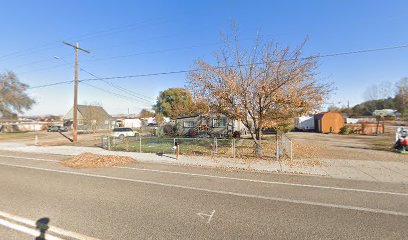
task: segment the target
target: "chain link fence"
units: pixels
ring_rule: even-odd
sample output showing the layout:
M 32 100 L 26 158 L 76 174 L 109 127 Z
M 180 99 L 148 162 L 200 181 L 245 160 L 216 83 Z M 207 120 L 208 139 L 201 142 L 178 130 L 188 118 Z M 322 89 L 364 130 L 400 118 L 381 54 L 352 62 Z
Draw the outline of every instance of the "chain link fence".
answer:
M 179 143 L 179 154 L 191 156 L 210 156 L 214 158 L 237 158 L 244 159 L 259 158 L 259 151 L 257 151 L 257 145 L 253 139 L 219 138 L 171 138 L 149 137 L 138 136 L 132 137 L 127 137 L 123 139 L 107 136 L 102 136 L 101 143 L 102 148 L 113 151 L 124 151 L 145 153 L 168 154 L 175 154 L 175 144 Z M 274 138 L 265 140 L 258 140 L 262 150 L 262 158 L 267 159 L 275 159 L 279 160 L 284 158 L 292 160 L 293 153 L 292 144 L 292 140 L 284 134 L 277 134 Z

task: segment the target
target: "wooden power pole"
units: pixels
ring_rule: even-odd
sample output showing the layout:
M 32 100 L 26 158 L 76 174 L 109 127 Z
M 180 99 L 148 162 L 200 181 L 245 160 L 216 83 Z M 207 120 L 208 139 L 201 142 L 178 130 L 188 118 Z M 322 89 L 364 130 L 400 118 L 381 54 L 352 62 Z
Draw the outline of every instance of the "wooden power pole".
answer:
M 64 41 L 63 43 L 66 45 L 73 47 L 75 51 L 75 70 L 74 89 L 74 94 L 73 113 L 73 141 L 74 145 L 78 141 L 77 138 L 78 122 L 77 116 L 78 108 L 77 110 L 78 102 L 78 54 L 78 50 L 80 50 L 89 54 L 90 54 L 90 52 L 86 50 L 79 47 L 79 43 L 77 41 L 75 45 L 68 43 Z

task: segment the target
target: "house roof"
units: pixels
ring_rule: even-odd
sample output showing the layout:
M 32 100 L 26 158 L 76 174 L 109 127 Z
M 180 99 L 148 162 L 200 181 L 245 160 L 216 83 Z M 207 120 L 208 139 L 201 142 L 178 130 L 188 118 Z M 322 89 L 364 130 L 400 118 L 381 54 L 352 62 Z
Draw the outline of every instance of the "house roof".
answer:
M 223 114 L 221 114 L 211 113 L 207 115 L 199 114 L 192 115 L 180 116 L 175 119 L 179 119 L 192 118 L 200 116 L 204 116 L 212 118 L 221 117 L 227 117 Z
M 78 105 L 78 110 L 85 119 L 89 118 L 96 119 L 94 118 L 103 119 L 112 118 L 101 106 L 83 105 Z
M 178 119 L 191 118 L 200 116 L 200 114 L 196 114 L 194 115 L 179 116 L 175 119 Z

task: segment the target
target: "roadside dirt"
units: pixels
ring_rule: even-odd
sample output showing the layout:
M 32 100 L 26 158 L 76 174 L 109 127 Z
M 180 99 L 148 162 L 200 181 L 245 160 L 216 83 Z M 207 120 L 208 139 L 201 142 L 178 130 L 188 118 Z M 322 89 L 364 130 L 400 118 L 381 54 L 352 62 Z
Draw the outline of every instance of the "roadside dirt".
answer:
M 391 134 L 387 134 L 378 136 L 351 135 L 324 134 L 300 132 L 298 133 L 289 133 L 288 135 L 293 139 L 294 147 L 294 157 L 297 159 L 319 159 L 317 158 L 336 159 L 363 160 L 394 161 L 408 161 L 408 156 L 394 152 L 392 148 L 394 140 L 394 138 Z
M 37 137 L 37 146 L 75 146 L 69 140 L 57 132 L 50 132 L 42 131 L 40 132 L 13 133 L 0 134 L 0 142 L 7 142 L 20 143 L 30 145 L 36 145 L 36 135 Z M 78 146 L 83 146 L 92 147 L 99 146 L 101 142 L 101 137 L 106 133 L 88 133 L 86 134 L 79 134 L 78 139 L 79 143 Z M 72 139 L 72 132 L 64 132 L 63 134 Z
M 118 156 L 111 156 L 101 155 L 89 153 L 83 153 L 81 154 L 76 156 L 72 158 L 61 161 L 61 164 L 67 167 L 74 168 L 100 168 L 124 165 L 137 162 L 136 161 L 136 160 L 130 157 Z

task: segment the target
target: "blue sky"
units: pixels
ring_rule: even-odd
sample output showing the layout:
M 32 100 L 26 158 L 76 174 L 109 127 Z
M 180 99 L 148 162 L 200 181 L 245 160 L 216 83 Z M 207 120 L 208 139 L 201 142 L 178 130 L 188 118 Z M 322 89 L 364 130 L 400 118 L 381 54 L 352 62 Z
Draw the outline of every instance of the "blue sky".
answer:
M 250 46 L 258 31 L 269 40 L 278 42 L 283 45 L 296 46 L 308 36 L 309 40 L 304 50 L 305 57 L 311 54 L 324 54 L 408 44 L 408 1 L 354 1 L 350 0 L 334 1 L 204 1 L 14 1 L 1 1 L 0 71 L 11 70 L 16 72 L 21 81 L 33 86 L 73 79 L 73 68 L 67 62 L 73 64 L 73 49 L 63 45 L 61 41 L 80 42 L 80 46 L 91 51 L 91 55 L 80 53 L 80 66 L 97 76 L 104 77 L 173 71 L 189 69 L 197 56 L 211 61 L 213 52 L 221 47 L 220 33 L 228 31 L 231 21 L 235 21 L 239 26 L 243 46 Z M 349 100 L 351 105 L 364 101 L 363 94 L 367 86 L 384 81 L 395 82 L 408 74 L 408 48 L 320 59 L 319 77 L 334 84 L 337 89 L 328 102 L 346 104 Z M 158 92 L 170 87 L 184 87 L 186 74 L 169 75 L 110 80 L 116 85 L 136 93 L 132 96 L 100 81 L 90 82 L 105 91 L 81 84 L 79 92 L 79 103 L 98 103 L 105 107 L 109 113 L 134 113 L 153 104 Z M 29 90 L 29 94 L 37 100 L 37 104 L 25 114 L 65 114 L 72 104 L 73 85 L 67 84 L 50 87 Z M 80 72 L 80 79 L 95 78 L 85 72 Z M 124 99 L 116 94 L 129 96 Z

